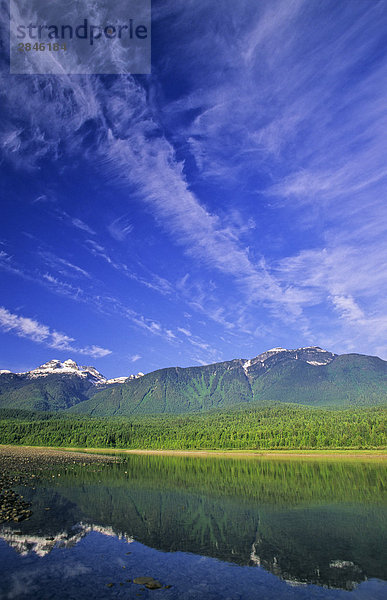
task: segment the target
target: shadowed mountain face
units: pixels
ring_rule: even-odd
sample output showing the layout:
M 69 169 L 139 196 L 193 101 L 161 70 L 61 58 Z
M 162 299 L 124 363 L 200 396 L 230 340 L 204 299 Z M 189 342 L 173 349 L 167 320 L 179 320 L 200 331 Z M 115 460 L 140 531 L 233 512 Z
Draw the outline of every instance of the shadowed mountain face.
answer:
M 199 459 L 178 457 L 133 456 L 121 464 L 114 464 L 101 468 L 93 465 L 58 471 L 58 467 L 47 471 L 34 490 L 24 488 L 21 493 L 32 502 L 33 515 L 30 520 L 1 528 L 0 536 L 19 553 L 35 552 L 42 557 L 56 547 L 72 547 L 92 531 L 133 539 L 153 548 L 167 552 L 183 551 L 215 558 L 240 565 L 261 566 L 285 580 L 349 589 L 368 578 L 387 579 L 383 522 L 384 516 L 383 465 L 364 463 L 316 463 L 249 460 Z
M 82 380 L 75 376 L 60 374 L 51 374 L 43 379 L 32 379 L 25 375 L 11 374 L 0 374 L 0 406 L 3 408 L 16 408 L 25 410 L 50 411 L 63 411 L 77 403 L 85 401 L 89 398 L 89 393 L 94 391 L 92 383 L 87 380 Z
M 209 410 L 214 408 L 227 409 L 233 406 L 249 403 L 290 402 L 314 406 L 370 406 L 387 403 L 387 362 L 375 357 L 353 354 L 338 356 L 317 347 L 310 347 L 294 350 L 274 349 L 248 360 L 239 359 L 200 367 L 181 368 L 177 367 L 158 370 L 144 376 L 140 374 L 124 381 L 114 380 L 97 380 L 91 366 L 83 377 L 73 373 L 45 373 L 43 377 L 34 371 L 20 375 L 8 373 L 0 373 L 0 407 L 36 410 L 50 410 L 97 416 L 127 416 L 139 414 L 179 414 Z
M 62 363 L 58 360 L 52 360 L 31 371 L 20 373 L 12 373 L 8 371 L 0 371 L 0 408 L 12 408 L 24 410 L 51 411 L 62 411 L 78 403 L 86 400 L 99 390 L 123 383 L 126 379 L 133 380 L 143 375 L 142 373 L 108 380 L 92 366 L 79 366 L 75 361 L 68 359 Z

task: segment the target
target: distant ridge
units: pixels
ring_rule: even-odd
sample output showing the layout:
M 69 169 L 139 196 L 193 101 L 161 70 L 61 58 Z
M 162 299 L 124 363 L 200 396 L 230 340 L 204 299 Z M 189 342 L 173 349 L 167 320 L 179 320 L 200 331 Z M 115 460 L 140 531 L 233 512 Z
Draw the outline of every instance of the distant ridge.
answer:
M 78 366 L 71 358 L 63 362 L 52 360 L 31 371 L 17 374 L 0 370 L 0 408 L 14 408 L 28 410 L 58 411 L 97 416 L 128 416 L 138 414 L 181 414 L 205 411 L 216 408 L 228 409 L 237 405 L 278 402 L 295 403 L 311 406 L 330 406 L 336 408 L 352 406 L 375 406 L 387 403 L 387 362 L 375 357 L 357 354 L 338 355 L 316 346 L 294 349 L 274 348 L 249 359 L 238 359 L 202 366 L 184 368 L 174 367 L 157 370 L 150 373 L 107 379 L 93 367 Z

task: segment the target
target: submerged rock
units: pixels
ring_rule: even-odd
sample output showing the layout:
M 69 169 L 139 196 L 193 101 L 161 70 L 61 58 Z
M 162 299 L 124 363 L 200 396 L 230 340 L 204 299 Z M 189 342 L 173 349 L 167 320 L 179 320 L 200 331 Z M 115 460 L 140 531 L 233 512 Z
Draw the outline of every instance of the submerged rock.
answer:
M 159 589 L 163 587 L 161 583 L 157 580 L 156 580 L 152 577 L 138 577 L 133 579 L 134 584 L 144 585 L 148 589 Z
M 162 588 L 163 587 L 161 583 L 159 581 L 155 580 L 146 584 L 145 585 L 146 588 L 151 590 L 158 589 Z

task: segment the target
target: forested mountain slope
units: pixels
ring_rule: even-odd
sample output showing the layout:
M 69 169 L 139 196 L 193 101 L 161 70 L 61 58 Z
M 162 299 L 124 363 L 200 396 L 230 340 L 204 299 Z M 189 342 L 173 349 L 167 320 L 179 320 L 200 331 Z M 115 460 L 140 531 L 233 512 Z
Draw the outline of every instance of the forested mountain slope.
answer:
M 135 381 L 126 382 L 121 386 L 99 392 L 86 401 L 71 408 L 70 412 L 81 414 L 91 414 L 96 416 L 169 413 L 179 414 L 218 408 L 226 409 L 234 405 L 244 403 L 265 403 L 273 401 L 288 402 L 316 406 L 373 406 L 387 403 L 387 362 L 375 357 L 359 355 L 323 356 L 328 362 L 316 364 L 281 353 L 280 357 L 273 355 L 267 359 L 246 366 L 246 361 L 237 360 L 201 367 L 164 369 L 150 373 Z
M 252 359 L 237 359 L 205 366 L 184 368 L 176 367 L 161 369 L 144 375 L 140 374 L 108 380 L 92 367 L 78 367 L 74 361 L 51 361 L 33 371 L 20 374 L 0 371 L 0 408 L 59 411 L 96 416 L 125 416 L 147 414 L 180 414 L 207 411 L 214 408 L 226 410 L 236 405 L 278 402 L 295 403 L 319 407 L 372 406 L 387 404 L 387 362 L 375 357 L 356 354 L 336 355 L 315 346 L 293 350 L 278 348 L 272 349 Z

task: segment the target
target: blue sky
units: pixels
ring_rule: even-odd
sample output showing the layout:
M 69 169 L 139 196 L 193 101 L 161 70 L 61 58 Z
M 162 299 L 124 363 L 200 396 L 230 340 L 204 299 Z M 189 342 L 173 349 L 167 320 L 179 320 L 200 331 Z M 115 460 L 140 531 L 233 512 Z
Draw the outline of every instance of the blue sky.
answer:
M 169 366 L 199 365 L 239 357 L 249 358 L 275 346 L 293 348 L 315 344 L 337 353 L 356 352 L 387 357 L 386 185 L 387 181 L 387 2 L 383 0 L 326 0 L 244 1 L 175 0 L 152 3 L 152 75 L 90 76 L 10 75 L 4 56 L 1 77 L 0 169 L 1 173 L 0 272 L 1 279 L 0 320 L 1 342 L 0 367 L 22 372 L 55 357 L 95 365 L 105 376 L 117 376 Z

